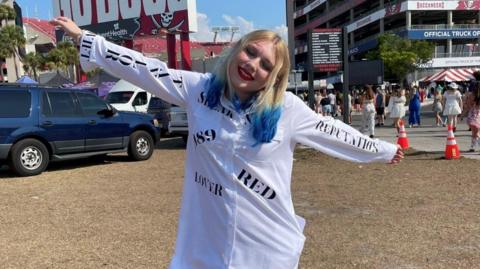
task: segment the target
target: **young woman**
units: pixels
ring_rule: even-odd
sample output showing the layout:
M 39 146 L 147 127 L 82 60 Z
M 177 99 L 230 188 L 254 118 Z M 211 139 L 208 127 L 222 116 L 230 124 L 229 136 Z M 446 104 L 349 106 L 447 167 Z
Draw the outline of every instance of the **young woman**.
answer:
M 453 131 L 456 132 L 457 119 L 458 115 L 462 112 L 463 108 L 462 95 L 458 90 L 458 86 L 454 81 L 448 85 L 447 91 L 444 93 L 443 100 L 443 104 L 444 109 L 443 111 L 443 115 L 448 117 L 448 124 L 453 126 Z
M 322 89 L 321 92 L 321 101 L 320 101 L 322 113 L 323 116 L 330 116 L 332 113 L 332 107 L 330 103 L 330 100 L 327 94 L 327 90 L 326 89 Z
M 374 138 L 375 118 L 376 112 L 374 102 L 375 98 L 375 94 L 371 86 L 369 85 L 368 85 L 364 87 L 363 109 L 362 112 L 362 121 L 361 132 L 365 132 L 365 127 L 367 127 L 368 134 L 370 138 Z
M 441 114 L 443 110 L 442 99 L 443 99 L 441 91 L 442 90 L 437 88 L 435 91 L 435 94 L 433 100 L 433 104 L 432 109 L 435 114 L 435 120 L 436 126 L 444 126 L 444 123 L 441 117 Z
M 81 64 L 84 70 L 99 67 L 140 87 L 169 102 L 187 108 L 189 133 L 183 193 L 175 252 L 169 269 L 216 268 L 297 268 L 305 238 L 303 234 L 304 220 L 295 214 L 291 196 L 291 177 L 295 144 L 301 143 L 343 159 L 362 162 L 380 161 L 396 163 L 403 157 L 402 151 L 393 144 L 368 138 L 349 126 L 331 118 L 318 115 L 291 93 L 286 92 L 290 64 L 286 45 L 277 34 L 270 31 L 255 31 L 245 36 L 233 45 L 231 51 L 213 75 L 170 69 L 160 60 L 145 57 L 140 53 L 115 45 L 92 33 L 82 31 L 69 18 L 61 17 L 52 20 L 52 24 L 61 28 L 79 44 Z
M 480 84 L 475 83 L 475 87 L 472 87 L 472 90 L 468 96 L 466 101 L 466 105 L 465 110 L 467 114 L 467 123 L 471 130 L 471 145 L 469 151 L 473 152 L 477 149 L 478 143 L 480 124 Z
M 390 118 L 392 118 L 394 122 L 394 127 L 398 128 L 397 129 L 397 132 L 399 132 L 400 126 L 400 122 L 403 118 L 405 115 L 405 102 L 406 104 L 405 90 L 403 89 L 397 89 L 394 95 L 391 96 L 389 103 Z

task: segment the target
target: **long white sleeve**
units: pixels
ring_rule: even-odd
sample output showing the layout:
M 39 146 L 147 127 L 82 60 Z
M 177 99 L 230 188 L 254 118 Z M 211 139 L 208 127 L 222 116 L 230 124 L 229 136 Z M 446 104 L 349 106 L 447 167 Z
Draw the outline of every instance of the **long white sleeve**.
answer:
M 331 117 L 324 117 L 317 114 L 299 100 L 295 100 L 294 105 L 294 114 L 292 123 L 293 127 L 293 132 L 292 139 L 296 142 L 311 147 L 334 157 L 357 162 L 389 162 L 394 156 L 397 150 L 397 146 L 387 142 L 376 139 L 369 138 L 350 126 L 342 122 Z
M 96 67 L 99 67 L 119 78 L 126 80 L 135 85 L 136 85 L 168 102 L 179 106 L 186 107 L 189 93 L 189 89 L 202 87 L 212 75 L 173 69 L 169 69 L 165 63 L 157 59 L 149 58 L 138 52 L 117 45 L 107 41 L 102 37 L 89 32 L 85 31 L 81 38 L 80 49 L 80 61 L 83 71 L 89 71 Z

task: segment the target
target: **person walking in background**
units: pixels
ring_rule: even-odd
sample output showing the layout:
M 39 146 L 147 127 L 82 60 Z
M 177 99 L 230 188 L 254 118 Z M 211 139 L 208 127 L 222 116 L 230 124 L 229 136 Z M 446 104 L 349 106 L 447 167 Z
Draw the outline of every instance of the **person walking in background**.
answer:
M 343 105 L 342 101 L 343 97 L 343 92 L 339 91 L 336 91 L 336 114 L 341 116 L 342 114 L 343 116 Z
M 400 88 L 398 88 L 390 98 L 389 103 L 389 110 L 390 112 L 389 116 L 393 121 L 393 125 L 397 130 L 397 132 L 399 132 L 400 126 L 400 121 L 404 119 L 403 118 L 405 115 L 405 102 L 406 104 L 405 90 Z
M 454 81 L 448 85 L 447 90 L 443 95 L 442 104 L 444 109 L 443 111 L 443 115 L 448 117 L 447 125 L 452 125 L 454 133 L 456 131 L 457 119 L 458 115 L 462 113 L 463 104 L 462 99 L 462 95 L 458 90 L 458 86 Z
M 423 103 L 428 96 L 426 93 L 425 89 L 423 88 L 417 88 L 418 90 L 420 102 Z
M 322 89 L 321 92 L 321 99 L 320 101 L 322 113 L 323 116 L 330 116 L 332 112 L 332 109 L 330 103 L 330 99 L 329 99 L 327 94 L 326 89 Z
M 356 89 L 353 91 L 354 107 L 355 112 L 360 112 L 361 106 L 361 95 L 358 89 Z
M 362 115 L 362 119 L 361 132 L 365 132 L 365 127 L 367 130 L 367 132 L 370 138 L 374 138 L 375 118 L 375 114 L 376 114 L 374 102 L 375 100 L 375 94 L 371 86 L 369 85 L 368 85 L 364 87 L 364 91 Z
M 464 112 L 467 116 L 467 123 L 470 128 L 471 132 L 471 143 L 469 151 L 472 152 L 476 151 L 478 144 L 480 124 L 480 84 L 476 83 L 475 82 L 475 86 L 471 88 L 470 92 L 467 96 L 466 104 Z
M 375 108 L 377 116 L 377 122 L 376 126 L 384 126 L 385 116 L 385 111 L 386 99 L 385 92 L 382 88 L 378 87 L 377 88 L 377 93 L 375 99 Z
M 336 95 L 334 93 L 335 90 L 333 89 L 328 90 L 330 91 L 328 95 L 326 96 L 328 97 L 330 101 L 331 113 L 332 116 L 335 117 L 337 116 L 336 111 L 337 111 L 336 102 Z
M 410 94 L 409 109 L 409 126 L 410 128 L 416 125 L 416 126 L 420 126 L 420 111 L 421 107 L 420 96 L 417 88 L 415 87 L 411 90 Z
M 82 30 L 69 18 L 59 17 L 51 21 L 52 25 L 59 27 L 76 42 L 80 49 L 80 64 L 85 72 L 99 67 L 115 76 L 120 77 L 173 104 L 187 109 L 189 132 L 183 189 L 174 255 L 170 264 L 169 269 L 218 268 L 292 269 L 297 268 L 305 239 L 303 232 L 305 220 L 294 213 L 291 189 L 291 178 L 295 145 L 299 143 L 339 158 L 360 162 L 382 161 L 396 163 L 403 157 L 403 152 L 398 146 L 383 141 L 370 139 L 353 128 L 333 118 L 320 116 L 287 90 L 290 63 L 287 45 L 278 34 L 267 30 L 259 30 L 249 33 L 233 44 L 231 50 L 219 63 L 214 73 L 201 73 L 171 69 L 159 59 L 149 58 L 136 51 L 128 49 L 107 41 L 101 36 Z
M 436 126 L 445 126 L 445 124 L 442 119 L 441 114 L 443 110 L 442 99 L 443 99 L 441 91 L 441 89 L 437 88 L 435 91 L 434 97 L 433 98 L 433 102 L 432 109 L 435 115 L 435 122 Z
M 319 90 L 317 88 L 315 91 L 315 112 L 318 114 L 322 113 L 321 101 L 322 97 Z

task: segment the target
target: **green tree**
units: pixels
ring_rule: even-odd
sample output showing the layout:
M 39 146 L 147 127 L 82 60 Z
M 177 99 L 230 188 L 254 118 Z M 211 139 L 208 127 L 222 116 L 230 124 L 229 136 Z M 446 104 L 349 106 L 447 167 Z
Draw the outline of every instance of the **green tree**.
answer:
M 15 10 L 11 7 L 7 5 L 3 4 L 0 4 L 0 26 L 3 26 L 5 21 L 5 25 L 9 20 L 13 20 L 16 18 L 16 14 Z
M 37 53 L 31 52 L 30 51 L 23 59 L 23 67 L 26 72 L 31 76 L 31 73 L 33 73 L 34 79 L 38 81 L 38 79 L 37 70 L 41 69 L 44 64 L 44 59 L 43 55 Z
M 413 72 L 418 64 L 425 63 L 432 59 L 434 49 L 434 44 L 426 41 L 418 41 L 405 39 L 393 34 L 384 34 L 379 37 L 379 48 L 368 53 L 366 58 L 370 60 L 379 59 L 383 60 L 385 69 L 385 77 L 392 80 L 396 80 L 402 82 L 408 73 Z
M 59 42 L 56 47 L 47 54 L 45 58 L 45 64 L 48 69 L 56 69 L 57 71 L 61 70 L 65 72 L 75 81 L 77 81 L 76 76 L 76 67 L 79 63 L 78 52 L 75 46 L 70 42 Z M 73 74 L 70 74 L 69 67 L 73 67 Z
M 5 25 L 0 30 L 0 58 L 5 58 L 13 57 L 17 79 L 19 77 L 18 66 L 16 60 L 18 56 L 19 58 L 18 51 L 18 47 L 24 47 L 26 41 L 23 32 L 21 28 L 15 25 Z

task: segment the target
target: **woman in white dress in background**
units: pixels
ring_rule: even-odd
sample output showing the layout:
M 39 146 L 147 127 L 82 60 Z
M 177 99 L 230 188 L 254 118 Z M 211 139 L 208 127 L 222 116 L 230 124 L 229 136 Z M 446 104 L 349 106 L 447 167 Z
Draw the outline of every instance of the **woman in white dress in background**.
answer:
M 389 109 L 390 113 L 389 117 L 393 120 L 394 124 L 394 125 L 397 129 L 397 133 L 399 131 L 400 127 L 400 121 L 404 119 L 403 118 L 405 115 L 405 102 L 406 104 L 405 90 L 403 89 L 397 89 L 394 95 L 390 98 L 389 105 Z
M 456 131 L 457 119 L 458 115 L 462 113 L 463 108 L 462 95 L 458 90 L 458 86 L 454 81 L 448 85 L 447 90 L 444 94 L 442 101 L 444 110 L 443 111 L 443 115 L 448 117 L 447 124 L 452 125 L 454 133 Z

